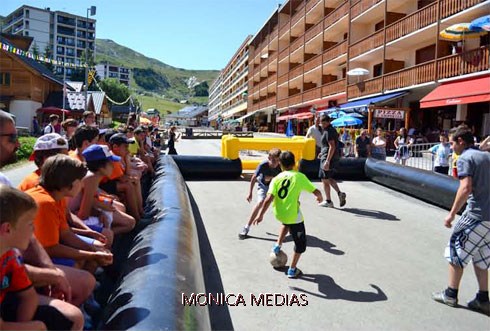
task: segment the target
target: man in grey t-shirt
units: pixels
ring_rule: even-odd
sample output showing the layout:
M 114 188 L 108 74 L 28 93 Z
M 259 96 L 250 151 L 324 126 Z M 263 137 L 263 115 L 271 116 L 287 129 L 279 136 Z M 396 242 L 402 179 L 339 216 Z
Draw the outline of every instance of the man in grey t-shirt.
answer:
M 450 228 L 457 212 L 466 204 L 466 208 L 456 224 L 445 252 L 445 256 L 449 263 L 449 283 L 447 289 L 433 294 L 433 300 L 452 306 L 457 306 L 457 298 L 459 286 L 465 266 L 472 261 L 479 286 L 479 291 L 474 299 L 469 302 L 467 307 L 490 315 L 490 307 L 488 291 L 488 270 L 490 266 L 490 154 L 472 148 L 473 138 L 471 131 L 466 126 L 460 126 L 451 133 L 451 144 L 455 153 L 460 155 L 457 161 L 457 167 L 460 184 L 452 208 L 445 220 L 445 226 Z

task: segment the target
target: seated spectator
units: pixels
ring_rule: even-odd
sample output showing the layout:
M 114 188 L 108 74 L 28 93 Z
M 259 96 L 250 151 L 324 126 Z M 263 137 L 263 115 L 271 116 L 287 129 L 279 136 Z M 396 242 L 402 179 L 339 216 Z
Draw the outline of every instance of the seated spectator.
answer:
M 82 188 L 78 194 L 76 194 L 70 202 L 70 208 L 72 212 L 76 213 L 79 218 L 87 222 L 87 225 L 94 227 L 101 227 L 111 229 L 116 234 L 129 232 L 135 227 L 135 219 L 114 207 L 114 201 L 101 192 L 98 188 L 102 178 L 111 174 L 114 166 L 114 162 L 118 162 L 120 158 L 111 154 L 107 146 L 99 145 L 92 145 L 83 152 L 84 157 L 87 161 L 87 166 L 89 170 L 82 180 Z
M 88 244 L 72 232 L 67 223 L 65 197 L 75 197 L 81 189 L 81 181 L 87 171 L 83 163 L 66 155 L 58 154 L 47 159 L 41 169 L 41 175 L 39 185 L 26 192 L 35 200 L 38 206 L 38 210 L 34 221 L 36 237 L 55 263 L 71 266 L 77 265 L 86 270 L 92 272 L 100 265 L 104 266 L 112 264 L 112 254 L 103 248 Z
M 146 134 L 143 128 L 139 127 L 134 130 L 134 135 L 138 148 L 138 152 L 137 154 L 140 159 L 145 162 L 145 163 L 148 167 L 148 171 L 151 176 L 154 176 L 155 173 L 153 165 L 155 161 L 154 155 L 149 151 L 147 146 L 145 142 L 146 140 Z
M 70 140 L 73 136 L 78 126 L 78 122 L 74 119 L 71 119 L 71 118 L 62 122 L 62 127 L 65 133 L 63 136 L 67 141 L 71 141 Z M 71 151 L 72 150 L 76 148 L 74 146 L 70 146 Z
M 79 160 L 83 162 L 85 161 L 83 157 L 82 152 L 88 147 L 93 144 L 97 143 L 99 136 L 99 130 L 94 127 L 82 125 L 76 129 L 75 133 L 72 138 L 74 144 L 75 150 L 69 152 L 70 156 Z
M 27 250 L 33 230 L 33 220 L 37 211 L 36 203 L 29 195 L 8 186 L 0 184 L 0 198 L 2 210 L 0 217 L 0 274 L 2 281 L 2 285 L 0 289 L 0 330 L 22 329 L 27 330 L 82 330 L 83 324 L 83 315 L 78 308 L 66 302 L 41 296 L 37 294 L 22 262 L 20 250 Z
M 91 127 L 97 127 L 96 118 L 96 116 L 94 112 L 90 111 L 85 111 L 82 115 L 82 119 L 83 119 L 80 125 L 85 125 Z

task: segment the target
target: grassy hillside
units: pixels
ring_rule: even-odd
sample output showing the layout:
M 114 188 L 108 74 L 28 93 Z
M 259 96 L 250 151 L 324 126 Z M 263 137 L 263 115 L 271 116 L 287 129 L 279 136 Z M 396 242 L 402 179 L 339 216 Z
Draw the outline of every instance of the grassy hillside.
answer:
M 130 86 L 139 91 L 148 91 L 149 87 L 154 92 L 163 95 L 169 99 L 187 99 L 188 91 L 185 81 L 191 76 L 195 76 L 199 82 L 207 81 L 209 86 L 217 76 L 220 71 L 212 70 L 187 70 L 173 67 L 155 59 L 147 57 L 144 55 L 124 46 L 118 44 L 112 40 L 104 39 L 96 39 L 96 63 L 106 61 L 109 63 L 124 66 L 132 69 L 137 68 L 136 80 L 133 74 L 131 78 Z
M 162 98 L 155 96 L 138 95 L 136 98 L 140 102 L 141 108 L 145 111 L 152 108 L 159 110 L 161 115 L 165 115 L 168 110 L 173 113 L 186 106 L 182 104 L 166 100 Z

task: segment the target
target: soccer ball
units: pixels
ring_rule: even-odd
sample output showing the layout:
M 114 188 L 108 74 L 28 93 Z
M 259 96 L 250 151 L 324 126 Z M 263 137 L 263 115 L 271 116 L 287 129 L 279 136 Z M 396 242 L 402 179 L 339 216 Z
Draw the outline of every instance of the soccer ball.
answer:
M 286 265 L 288 258 L 284 251 L 280 250 L 278 254 L 277 255 L 273 252 L 270 253 L 269 261 L 274 268 L 278 268 L 283 267 Z

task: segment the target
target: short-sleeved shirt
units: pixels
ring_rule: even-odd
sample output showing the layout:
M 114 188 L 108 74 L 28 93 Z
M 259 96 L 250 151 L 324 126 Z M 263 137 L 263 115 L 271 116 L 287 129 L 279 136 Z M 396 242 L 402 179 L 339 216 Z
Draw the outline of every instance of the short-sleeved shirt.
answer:
M 322 159 L 326 159 L 330 147 L 328 142 L 332 140 L 335 141 L 336 150 L 331 160 L 340 158 L 340 150 L 338 144 L 338 140 L 339 136 L 338 133 L 335 128 L 334 128 L 330 125 L 325 129 L 324 129 L 321 141 L 322 142 L 321 155 Z
M 68 225 L 66 215 L 67 207 L 65 199 L 57 201 L 40 185 L 39 185 L 26 191 L 36 202 L 38 208 L 36 216 L 34 220 L 34 234 L 43 247 L 50 247 L 59 244 L 60 233 L 68 229 Z
M 38 185 L 39 183 L 41 173 L 39 168 L 37 170 L 26 176 L 19 185 L 18 189 L 25 192 L 26 191 Z
M 451 152 L 451 148 L 449 144 L 443 144 L 441 143 L 430 148 L 429 151 L 434 154 L 436 155 L 434 165 L 438 167 L 440 166 L 443 167 L 448 167 L 449 165 L 449 159 Z
M 9 179 L 2 173 L 0 171 L 0 184 L 3 184 L 11 187 L 13 186 Z
M 457 172 L 459 178 L 471 177 L 472 181 L 472 192 L 468 198 L 465 212 L 469 217 L 483 221 L 490 221 L 490 153 L 470 148 L 465 150 L 459 157 L 457 161 Z
M 18 249 L 13 248 L 5 252 L 0 258 L 0 304 L 3 300 L 8 292 L 18 292 L 23 291 L 31 287 L 32 283 L 28 277 L 27 272 L 23 263 L 21 254 Z
M 101 181 L 101 183 L 105 183 L 111 180 L 113 180 L 117 179 L 121 177 L 125 174 L 125 169 L 123 163 L 120 161 L 113 161 L 113 170 L 110 176 L 108 177 L 103 177 Z
M 363 140 L 362 136 L 358 136 L 360 137 L 357 137 L 355 143 L 358 147 L 357 148 L 359 152 L 366 152 L 370 143 L 370 139 L 366 137 Z
M 302 191 L 313 192 L 316 188 L 311 182 L 303 173 L 291 170 L 282 172 L 272 179 L 268 192 L 268 194 L 274 195 L 273 207 L 273 211 L 276 218 L 284 224 L 291 224 L 300 223 L 303 221 L 298 219 L 299 205 L 299 198 Z
M 275 168 L 271 168 L 268 160 L 265 160 L 258 165 L 254 173 L 256 177 L 259 188 L 264 189 L 262 190 L 267 191 L 271 180 L 281 172 L 281 169 L 279 165 Z
M 316 146 L 321 148 L 321 144 L 322 132 L 323 130 L 315 125 L 314 125 L 310 127 L 309 127 L 307 132 L 306 135 L 307 138 L 314 138 L 316 143 Z
M 136 155 L 138 152 L 138 148 L 139 148 L 137 143 L 135 142 L 136 143 L 132 143 L 128 145 L 128 150 L 131 155 Z

